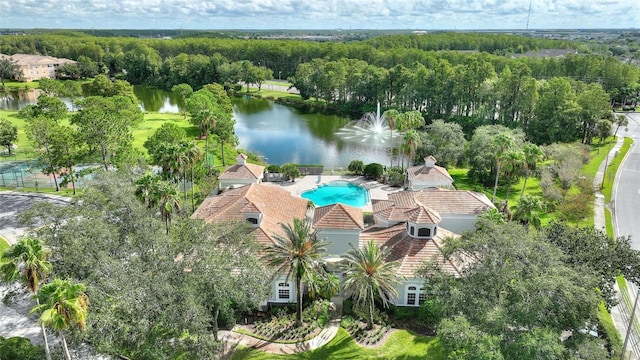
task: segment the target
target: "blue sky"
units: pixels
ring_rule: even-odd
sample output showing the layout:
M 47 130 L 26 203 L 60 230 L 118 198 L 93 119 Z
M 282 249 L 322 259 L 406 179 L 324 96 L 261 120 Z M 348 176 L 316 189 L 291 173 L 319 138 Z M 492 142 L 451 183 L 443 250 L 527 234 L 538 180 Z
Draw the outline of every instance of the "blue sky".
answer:
M 0 28 L 33 28 L 132 29 L 372 29 L 448 29 L 452 30 L 477 29 L 525 29 L 531 1 L 529 29 L 582 28 L 640 28 L 640 7 L 637 0 L 313 0 L 95 0 L 0 0 Z

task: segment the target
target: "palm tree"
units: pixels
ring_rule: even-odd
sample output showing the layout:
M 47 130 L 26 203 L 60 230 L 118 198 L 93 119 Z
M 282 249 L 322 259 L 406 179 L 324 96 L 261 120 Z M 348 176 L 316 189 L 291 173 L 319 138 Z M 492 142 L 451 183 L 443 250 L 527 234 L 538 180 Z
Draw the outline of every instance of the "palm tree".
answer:
M 84 284 L 79 283 L 73 284 L 68 280 L 55 279 L 50 283 L 43 286 L 35 296 L 40 304 L 32 309 L 32 313 L 40 313 L 39 322 L 52 329 L 58 331 L 61 337 L 65 354 L 67 360 L 71 360 L 64 332 L 75 326 L 83 332 L 86 327 L 86 320 L 89 303 L 87 295 L 85 294 L 86 288 Z
M 545 206 L 541 199 L 536 196 L 531 196 L 525 195 L 519 199 L 517 204 L 514 208 L 512 219 L 518 221 L 525 226 L 531 225 L 538 229 L 541 225 L 540 212 L 544 210 Z
M 390 130 L 390 139 L 391 151 L 393 154 L 393 131 L 396 125 L 396 120 L 400 117 L 400 113 L 396 110 L 395 109 L 386 110 L 383 114 L 384 119 L 386 120 Z M 392 166 L 393 155 L 392 157 L 391 155 L 391 162 L 390 166 Z
M 169 233 L 171 222 L 171 216 L 174 210 L 179 211 L 180 209 L 180 195 L 176 186 L 166 181 L 159 181 L 153 196 L 154 200 L 159 206 L 161 216 L 166 228 L 166 234 Z
M 420 145 L 420 136 L 416 130 L 411 129 L 407 131 L 404 135 L 404 146 L 406 153 L 409 157 L 408 166 L 413 163 L 417 147 Z M 401 165 L 404 167 L 404 164 Z
M 531 172 L 535 170 L 538 161 L 542 159 L 543 153 L 541 149 L 537 145 L 530 143 L 523 145 L 522 152 L 524 156 L 524 161 L 525 177 L 523 187 L 521 191 L 520 198 L 524 195 L 524 192 L 526 188 L 527 178 L 531 176 Z
M 345 272 L 342 287 L 346 295 L 353 298 L 358 306 L 369 314 L 367 321 L 369 330 L 373 327 L 373 319 L 375 302 L 378 298 L 386 308 L 398 294 L 395 286 L 400 283 L 401 276 L 398 275 L 399 262 L 395 261 L 387 262 L 386 259 L 388 253 L 386 248 L 380 249 L 371 239 L 366 245 L 361 248 L 356 248 L 350 243 L 351 248 L 345 256 L 346 263 L 343 265 Z
M 40 239 L 29 237 L 21 239 L 18 243 L 13 245 L 3 253 L 0 259 L 0 275 L 5 282 L 10 282 L 19 279 L 25 284 L 31 293 L 36 294 L 41 283 L 51 271 L 52 267 L 51 263 L 47 261 L 50 251 Z M 45 345 L 45 352 L 47 360 L 51 360 L 45 328 L 41 324 L 41 329 Z
M 136 189 L 135 192 L 136 197 L 145 204 L 148 209 L 154 208 L 155 204 L 155 200 L 154 195 L 156 191 L 157 185 L 160 179 L 158 176 L 147 173 L 144 175 L 135 182 Z
M 525 165 L 525 160 L 523 152 L 510 150 L 503 154 L 501 161 L 503 166 L 503 170 L 504 174 L 508 181 L 507 191 L 506 196 L 506 200 L 508 204 L 512 180 L 515 178 L 519 177 L 520 173 L 522 169 Z
M 514 146 L 514 139 L 510 136 L 506 134 L 498 134 L 492 141 L 493 146 L 494 144 L 496 155 L 496 174 L 492 199 L 495 204 L 495 199 L 501 167 L 501 159 L 503 154 Z
M 317 231 L 312 230 L 310 221 L 293 218 L 293 226 L 290 224 L 280 224 L 284 236 L 277 234 L 273 234 L 273 243 L 266 248 L 263 258 L 269 266 L 275 266 L 278 273 L 284 272 L 295 279 L 295 283 L 297 298 L 296 326 L 301 326 L 302 322 L 302 312 L 303 308 L 302 299 L 302 283 L 303 279 L 309 279 L 315 272 L 322 271 L 317 265 L 317 263 L 326 250 L 325 242 L 317 238 Z
M 191 195 L 192 211 L 195 211 L 194 196 L 194 167 L 196 163 L 202 159 L 202 152 L 200 148 L 193 142 L 181 141 L 180 143 L 183 151 L 184 169 L 183 174 L 185 181 L 185 203 L 186 201 L 186 191 L 187 171 L 187 167 L 189 167 L 191 171 Z

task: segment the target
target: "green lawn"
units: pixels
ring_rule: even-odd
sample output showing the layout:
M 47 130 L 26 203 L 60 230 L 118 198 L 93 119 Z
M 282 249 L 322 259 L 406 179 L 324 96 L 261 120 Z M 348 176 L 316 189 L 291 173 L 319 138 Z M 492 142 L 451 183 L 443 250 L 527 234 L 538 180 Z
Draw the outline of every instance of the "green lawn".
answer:
M 188 138 L 193 139 L 204 150 L 205 144 L 205 140 L 195 140 L 195 139 L 199 134 L 199 130 L 180 114 L 148 112 L 144 114 L 144 120 L 136 127 L 132 131 L 134 139 L 132 145 L 146 155 L 146 150 L 143 145 L 149 136 L 165 122 L 173 122 L 182 128 L 187 132 Z M 26 125 L 26 121 L 17 116 L 18 111 L 0 110 L 0 118 L 5 118 L 18 127 L 17 156 L 7 157 L 5 155 L 5 160 L 24 160 L 34 158 L 33 148 L 25 133 Z M 216 136 L 210 136 L 209 143 L 210 150 L 214 155 L 213 163 L 219 167 L 222 163 L 220 145 L 216 140 Z M 227 166 L 231 164 L 235 163 L 236 149 L 229 145 L 225 145 L 225 162 Z M 68 126 L 68 119 L 61 122 Z
M 614 182 L 615 176 L 617 175 L 617 171 L 620 165 L 626 154 L 629 150 L 633 142 L 633 138 L 625 137 L 624 142 L 620 150 L 615 157 L 609 159 L 608 169 L 606 171 L 605 177 L 603 181 L 602 188 L 602 192 L 605 197 L 605 203 L 609 203 L 611 200 L 612 190 Z
M 39 84 L 38 81 L 28 82 L 9 81 L 5 81 L 5 88 L 9 91 L 16 90 L 33 89 L 38 88 Z
M 396 359 L 417 360 L 421 359 L 434 360 L 445 360 L 444 351 L 436 338 L 414 334 L 406 330 L 396 330 L 381 347 L 371 349 L 359 346 L 344 329 L 340 328 L 334 339 L 324 346 L 315 350 L 292 355 L 277 355 L 250 348 L 239 346 L 232 356 L 232 360 L 249 359 L 316 359 L 320 360 L 329 359 Z

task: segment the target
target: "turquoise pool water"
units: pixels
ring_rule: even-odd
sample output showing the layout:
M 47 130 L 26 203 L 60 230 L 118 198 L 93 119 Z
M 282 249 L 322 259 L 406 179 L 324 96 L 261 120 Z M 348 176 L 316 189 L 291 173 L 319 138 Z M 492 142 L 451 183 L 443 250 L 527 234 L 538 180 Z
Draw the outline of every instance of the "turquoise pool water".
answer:
M 301 196 L 312 201 L 317 206 L 323 206 L 340 203 L 356 207 L 361 207 L 367 204 L 369 197 L 368 191 L 364 188 L 346 181 L 335 181 L 321 185 L 316 189 L 304 192 Z

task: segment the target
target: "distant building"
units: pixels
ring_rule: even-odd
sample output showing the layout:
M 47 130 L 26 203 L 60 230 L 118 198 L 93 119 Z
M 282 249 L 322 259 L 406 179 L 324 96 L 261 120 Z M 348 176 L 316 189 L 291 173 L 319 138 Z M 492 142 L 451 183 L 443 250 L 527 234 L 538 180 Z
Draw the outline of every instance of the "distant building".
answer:
M 42 78 L 49 78 L 54 79 L 56 76 L 56 70 L 60 65 L 77 62 L 69 59 L 59 58 L 48 56 L 24 54 L 20 54 L 8 55 L 0 54 L 0 59 L 8 59 L 19 66 L 20 76 L 17 80 L 21 80 L 27 82 L 38 80 Z

